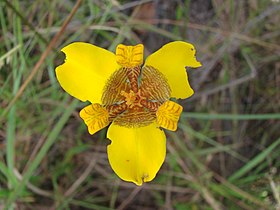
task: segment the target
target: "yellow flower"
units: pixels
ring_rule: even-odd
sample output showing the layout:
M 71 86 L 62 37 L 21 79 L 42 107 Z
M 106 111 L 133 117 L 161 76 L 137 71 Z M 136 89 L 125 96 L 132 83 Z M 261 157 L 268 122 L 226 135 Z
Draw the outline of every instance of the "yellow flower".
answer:
M 87 127 L 90 135 L 109 125 L 107 136 L 112 142 L 107 148 L 109 162 L 115 173 L 123 180 L 133 182 L 138 185 L 152 180 L 160 168 L 165 158 L 166 150 L 166 137 L 160 127 L 170 130 L 175 131 L 182 109 L 180 105 L 168 99 L 173 98 L 179 98 L 183 99 L 191 96 L 193 92 L 188 81 L 186 67 L 198 67 L 202 65 L 196 60 L 194 46 L 188 43 L 180 41 L 176 41 L 167 44 L 148 57 L 143 66 L 143 55 L 144 48 L 142 44 L 132 46 L 118 45 L 115 54 L 102 48 L 86 43 L 78 42 L 70 44 L 62 49 L 66 56 L 65 62 L 56 68 L 56 74 L 59 82 L 65 91 L 79 100 L 92 102 L 79 112 Z

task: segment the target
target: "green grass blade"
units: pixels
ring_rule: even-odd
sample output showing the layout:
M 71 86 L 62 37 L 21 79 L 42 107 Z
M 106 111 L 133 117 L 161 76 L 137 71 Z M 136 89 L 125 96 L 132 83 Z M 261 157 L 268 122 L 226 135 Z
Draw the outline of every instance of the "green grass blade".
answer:
M 17 180 L 13 172 L 15 159 L 15 124 L 16 126 L 15 119 L 15 114 L 16 108 L 17 107 L 13 106 L 10 111 L 8 115 L 7 132 L 6 154 L 7 168 L 8 166 L 9 176 L 7 177 L 9 182 L 9 183 L 13 184 L 12 189 L 16 188 Z
M 266 149 L 259 154 L 245 165 L 228 178 L 229 181 L 232 182 L 236 180 L 241 177 L 247 173 L 253 168 L 263 161 L 273 150 L 274 149 L 280 144 L 280 138 L 279 138 Z
M 11 192 L 6 204 L 6 209 L 10 208 L 13 203 L 17 198 L 20 194 L 24 188 L 26 184 L 40 163 L 47 153 L 49 149 L 53 144 L 56 141 L 57 137 L 65 124 L 74 110 L 78 104 L 78 103 L 77 99 L 70 104 L 61 117 L 49 135 L 41 149 L 38 153 L 34 160 L 30 165 L 28 169 L 25 174 L 24 174 L 21 182 L 20 183 L 13 192 Z

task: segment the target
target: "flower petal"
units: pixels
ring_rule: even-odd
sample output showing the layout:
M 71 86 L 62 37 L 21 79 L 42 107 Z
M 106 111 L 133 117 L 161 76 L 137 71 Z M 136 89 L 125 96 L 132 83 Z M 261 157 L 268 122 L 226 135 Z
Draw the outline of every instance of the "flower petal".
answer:
M 108 130 L 107 137 L 112 141 L 110 145 L 108 145 L 107 149 L 109 161 L 112 168 L 119 177 L 123 180 L 133 182 L 137 185 L 142 185 L 143 182 L 147 182 L 152 180 L 156 175 L 162 164 L 165 158 L 166 150 L 166 139 L 165 135 L 163 131 L 156 127 L 156 122 L 144 127 L 132 128 L 121 126 L 112 123 Z
M 177 130 L 177 126 L 183 107 L 180 105 L 172 101 L 167 101 L 161 105 L 158 109 L 156 113 L 157 119 L 157 124 L 163 128 L 173 131 L 175 131 Z
M 189 81 L 188 83 L 188 78 L 185 67 L 191 67 L 195 68 L 201 66 L 201 63 L 196 60 L 195 55 L 195 49 L 193 45 L 182 41 L 174 41 L 176 42 L 171 42 L 165 45 L 146 59 L 145 66 L 151 66 L 155 68 L 164 74 L 167 79 L 169 84 L 171 88 L 171 97 L 179 98 L 183 99 L 189 97 L 193 94 L 193 90 L 190 86 Z
M 116 49 L 116 60 L 119 65 L 123 67 L 129 67 L 129 68 L 142 65 L 143 63 L 144 46 L 141 44 L 139 44 L 135 46 L 128 46 L 121 44 L 119 44 Z
M 104 49 L 88 43 L 79 42 L 75 42 L 63 48 L 62 50 L 66 55 L 65 63 L 64 63 L 56 68 L 56 72 L 57 78 L 63 89 L 71 95 L 83 101 L 89 100 L 92 103 L 101 103 L 101 98 L 103 89 L 108 79 L 114 71 L 120 68 L 116 62 L 116 56 L 111 52 Z
M 87 106 L 80 111 L 80 116 L 84 121 L 88 128 L 88 130 L 91 135 L 95 133 L 105 127 L 109 124 L 109 115 L 108 111 L 99 104 L 95 103 L 97 104 L 92 104 Z

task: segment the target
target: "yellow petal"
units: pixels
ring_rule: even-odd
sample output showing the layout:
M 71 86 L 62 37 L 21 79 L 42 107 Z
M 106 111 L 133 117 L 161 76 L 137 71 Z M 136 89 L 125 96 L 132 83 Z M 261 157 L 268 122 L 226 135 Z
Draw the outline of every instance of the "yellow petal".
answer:
M 177 124 L 180 117 L 180 115 L 183 109 L 180 105 L 172 101 L 167 101 L 159 107 L 156 113 L 157 119 L 157 123 L 162 127 L 169 130 L 173 131 L 177 130 Z
M 152 180 L 156 175 L 162 164 L 165 158 L 166 150 L 166 139 L 165 135 L 163 131 L 156 127 L 156 122 L 144 127 L 132 128 L 115 125 L 117 124 L 112 123 L 108 130 L 107 137 L 111 140 L 111 144 L 107 148 L 109 161 L 113 170 L 120 178 L 126 181 L 133 182 L 137 185 L 142 185 L 143 182 L 147 182 Z
M 90 134 L 93 134 L 98 131 L 105 127 L 109 124 L 109 115 L 108 111 L 99 104 L 92 104 L 84 108 L 80 111 L 80 116 L 84 121 L 87 126 L 88 126 L 88 130 Z
M 142 44 L 139 44 L 135 46 L 128 46 L 121 44 L 119 44 L 116 49 L 116 56 L 117 62 L 120 66 L 127 67 L 134 67 L 142 65 L 143 61 L 144 47 Z
M 106 82 L 112 73 L 120 67 L 117 64 L 115 55 L 111 52 L 104 49 L 91 44 L 80 42 L 75 42 L 63 48 L 62 50 L 66 55 L 65 63 L 64 63 L 56 68 L 56 72 L 57 78 L 63 89 L 71 95 L 83 101 L 89 100 L 92 103 L 101 103 L 102 91 Z
M 180 41 L 174 41 L 176 42 L 171 42 L 165 45 L 157 51 L 149 56 L 146 60 L 145 65 L 147 66 L 151 66 L 157 69 L 165 75 L 171 88 L 171 97 L 179 98 L 183 99 L 189 97 L 193 94 L 193 90 L 190 86 L 189 81 L 188 83 L 188 78 L 185 67 L 191 67 L 195 68 L 201 66 L 200 62 L 197 61 L 195 57 L 195 50 L 194 46 L 188 43 Z

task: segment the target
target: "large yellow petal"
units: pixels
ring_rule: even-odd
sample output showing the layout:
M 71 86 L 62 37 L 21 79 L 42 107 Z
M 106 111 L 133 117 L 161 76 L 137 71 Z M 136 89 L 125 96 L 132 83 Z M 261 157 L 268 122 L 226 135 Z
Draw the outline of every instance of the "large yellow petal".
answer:
M 191 67 L 195 68 L 201 66 L 201 63 L 196 60 L 195 53 L 195 49 L 193 45 L 182 41 L 174 41 L 176 42 L 171 42 L 165 45 L 146 59 L 145 66 L 151 66 L 155 68 L 164 74 L 167 79 L 169 84 L 171 88 L 171 97 L 179 98 L 183 99 L 189 97 L 193 94 L 193 90 L 190 86 L 189 81 L 188 83 L 188 78 L 185 67 Z
M 164 132 L 157 127 L 156 123 L 154 123 L 144 127 L 135 128 L 131 128 L 115 125 L 117 124 L 112 123 L 108 130 L 107 137 L 111 140 L 111 144 L 107 148 L 109 161 L 114 172 L 123 180 L 133 182 L 137 185 L 142 185 L 143 182 L 147 182 L 152 180 L 156 175 L 162 164 L 165 158 L 166 150 L 166 138 Z
M 101 98 L 103 89 L 106 82 L 113 72 L 119 68 L 118 64 L 116 62 L 116 58 L 115 54 L 102 48 L 96 46 L 88 43 L 79 42 L 75 42 L 66 46 L 62 50 L 66 55 L 65 63 L 64 63 L 56 68 L 56 72 L 57 78 L 63 89 L 71 95 L 83 101 L 89 100 L 92 103 L 101 103 Z

